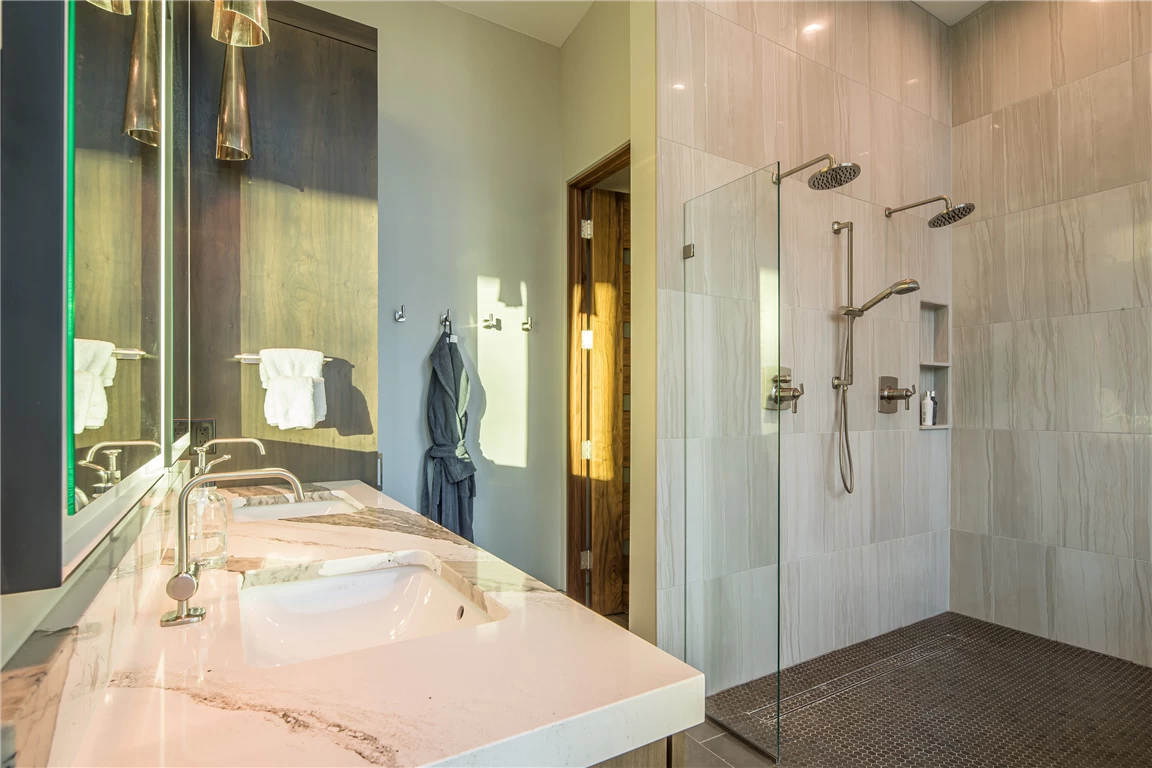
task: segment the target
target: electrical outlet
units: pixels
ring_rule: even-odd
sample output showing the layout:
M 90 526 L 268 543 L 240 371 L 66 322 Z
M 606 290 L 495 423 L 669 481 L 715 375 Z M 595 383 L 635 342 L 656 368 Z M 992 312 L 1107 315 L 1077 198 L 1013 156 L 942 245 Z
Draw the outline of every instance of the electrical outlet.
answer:
M 173 441 L 176 441 L 180 439 L 189 432 L 189 421 L 185 419 L 178 419 L 174 421 L 173 428 Z
M 191 419 L 191 438 L 190 447 L 196 447 L 201 446 L 216 438 L 216 427 L 214 419 Z M 216 446 L 212 446 L 207 453 L 215 455 L 216 451 Z

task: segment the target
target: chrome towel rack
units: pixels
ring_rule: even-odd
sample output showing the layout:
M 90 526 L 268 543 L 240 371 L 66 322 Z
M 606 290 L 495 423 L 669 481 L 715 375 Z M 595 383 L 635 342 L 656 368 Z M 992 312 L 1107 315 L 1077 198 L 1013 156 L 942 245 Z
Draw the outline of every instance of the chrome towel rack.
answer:
M 257 353 L 242 353 L 234 356 L 233 359 L 244 364 L 259 364 L 261 361 L 261 356 Z M 323 364 L 331 363 L 333 359 L 329 357 L 323 357 Z
M 139 360 L 149 356 L 144 350 L 135 348 L 115 348 L 112 353 L 112 357 L 118 360 Z

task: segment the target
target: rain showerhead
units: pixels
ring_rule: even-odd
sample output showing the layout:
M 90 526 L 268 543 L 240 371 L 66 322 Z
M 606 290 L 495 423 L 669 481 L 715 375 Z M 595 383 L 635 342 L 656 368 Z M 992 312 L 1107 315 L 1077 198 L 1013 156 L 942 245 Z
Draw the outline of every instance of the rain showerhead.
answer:
M 906 278 L 898 281 L 881 292 L 860 307 L 861 314 L 866 312 L 878 304 L 894 295 L 903 295 L 920 290 L 920 285 L 916 279 Z
M 811 189 L 819 191 L 835 189 L 845 185 L 856 179 L 861 173 L 861 167 L 854 163 L 837 163 L 834 157 L 829 154 L 814 159 L 783 173 L 777 173 L 773 175 L 773 181 L 778 184 L 781 180 L 823 161 L 827 161 L 827 165 L 808 178 L 808 185 Z
M 830 164 L 812 175 L 808 181 L 808 185 L 811 189 L 819 191 L 833 189 L 846 185 L 856 179 L 861 172 L 861 167 L 854 163 L 848 163 Z
M 948 207 L 943 211 L 937 214 L 930 219 L 928 225 L 931 228 L 939 228 L 953 224 L 961 220 L 969 215 L 974 211 L 975 207 L 973 203 L 963 203 L 953 207 Z
M 928 223 L 929 228 L 939 228 L 953 224 L 963 219 L 972 213 L 975 209 L 974 203 L 963 203 L 954 207 L 946 195 L 936 197 L 896 208 L 885 208 L 885 216 L 890 218 L 892 214 L 935 202 L 945 202 L 945 209 L 931 218 Z

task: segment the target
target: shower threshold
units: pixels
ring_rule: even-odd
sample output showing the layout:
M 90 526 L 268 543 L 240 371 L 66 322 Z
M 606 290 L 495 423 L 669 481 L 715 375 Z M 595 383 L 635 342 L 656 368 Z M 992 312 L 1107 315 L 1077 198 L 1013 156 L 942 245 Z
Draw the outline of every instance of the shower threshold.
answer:
M 705 705 L 708 718 L 767 755 L 775 756 L 777 716 L 780 724 L 780 765 L 822 768 L 869 766 L 1096 766 L 1118 768 L 1152 766 L 1152 669 L 1115 658 L 952 613 L 946 613 L 785 669 L 780 679 L 780 712 L 776 710 L 777 675 L 769 675 L 709 696 Z

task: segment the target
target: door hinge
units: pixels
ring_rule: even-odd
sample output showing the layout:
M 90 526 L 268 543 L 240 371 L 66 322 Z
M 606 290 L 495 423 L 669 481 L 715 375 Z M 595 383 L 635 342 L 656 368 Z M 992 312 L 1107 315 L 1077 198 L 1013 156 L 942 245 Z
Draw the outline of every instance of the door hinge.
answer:
M 593 330 L 581 330 L 581 349 L 593 349 Z
M 586 440 L 581 443 L 581 458 L 585 460 L 590 460 L 592 457 L 592 443 L 590 440 Z
M 581 221 L 580 234 L 582 239 L 592 239 L 593 235 L 593 224 L 592 220 L 586 219 Z
M 694 244 L 687 244 L 683 246 L 683 259 L 687 260 L 694 257 Z
M 589 550 L 580 551 L 580 570 L 592 570 L 592 552 Z

